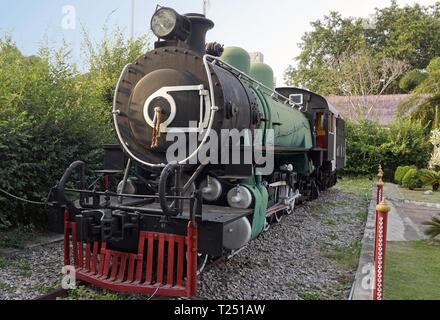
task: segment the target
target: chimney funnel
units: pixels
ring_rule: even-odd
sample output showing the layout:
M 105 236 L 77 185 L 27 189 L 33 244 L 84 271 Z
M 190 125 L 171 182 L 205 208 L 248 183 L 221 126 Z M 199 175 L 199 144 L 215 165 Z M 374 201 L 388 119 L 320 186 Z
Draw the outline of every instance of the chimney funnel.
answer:
M 204 14 L 190 13 L 183 15 L 190 20 L 191 24 L 191 32 L 186 42 L 190 49 L 202 56 L 205 54 L 206 39 L 206 35 L 208 31 L 214 27 L 214 22 L 206 18 Z

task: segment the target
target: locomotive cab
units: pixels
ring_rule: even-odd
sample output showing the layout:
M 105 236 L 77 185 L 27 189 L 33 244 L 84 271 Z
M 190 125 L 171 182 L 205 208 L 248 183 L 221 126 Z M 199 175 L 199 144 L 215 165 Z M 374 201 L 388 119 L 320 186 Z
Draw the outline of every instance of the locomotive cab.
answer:
M 346 157 L 345 121 L 334 106 L 325 98 L 313 92 L 303 89 L 291 87 L 282 87 L 275 90 L 286 96 L 289 96 L 292 103 L 299 105 L 309 120 L 313 131 L 313 137 L 314 145 L 310 152 L 310 156 L 313 160 L 315 167 L 322 168 L 320 175 L 324 175 L 320 179 L 326 180 L 323 184 L 327 185 L 325 188 L 336 184 L 336 171 L 345 168 Z

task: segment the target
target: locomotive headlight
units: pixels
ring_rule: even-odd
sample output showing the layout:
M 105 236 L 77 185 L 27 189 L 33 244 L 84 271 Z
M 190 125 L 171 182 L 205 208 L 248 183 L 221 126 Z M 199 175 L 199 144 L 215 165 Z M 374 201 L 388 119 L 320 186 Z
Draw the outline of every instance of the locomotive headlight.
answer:
M 158 37 L 166 40 L 177 39 L 184 41 L 188 36 L 190 32 L 191 24 L 189 20 L 185 17 L 179 14 L 174 10 L 170 8 L 166 7 L 162 7 L 156 11 L 152 18 L 151 23 L 151 28 L 154 34 Z
M 151 23 L 151 28 L 155 35 L 160 38 L 164 38 L 172 33 L 175 28 L 177 20 L 176 13 L 175 11 L 169 8 L 161 8 L 153 15 Z

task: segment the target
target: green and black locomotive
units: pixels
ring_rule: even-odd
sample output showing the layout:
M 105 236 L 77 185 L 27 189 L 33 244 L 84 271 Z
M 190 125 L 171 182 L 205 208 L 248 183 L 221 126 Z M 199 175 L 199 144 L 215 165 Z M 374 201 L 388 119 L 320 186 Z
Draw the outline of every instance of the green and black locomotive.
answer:
M 65 264 L 74 266 L 77 279 L 111 290 L 170 296 L 196 296 L 197 275 L 211 259 L 235 254 L 285 215 L 292 214 L 296 204 L 318 198 L 320 192 L 336 184 L 338 170 L 344 168 L 346 148 L 344 120 L 325 98 L 307 90 L 289 87 L 275 88 L 272 69 L 257 57 L 252 60 L 249 53 L 238 47 L 225 48 L 217 43 L 206 43 L 206 34 L 215 24 L 201 14 L 179 14 L 171 8 L 158 7 L 151 20 L 152 31 L 159 38 L 153 49 L 125 67 L 117 84 L 113 107 L 113 118 L 118 144 L 105 146 L 104 168 L 97 173 L 102 177 L 87 188 L 86 165 L 78 160 L 68 168 L 56 188 L 51 220 L 62 224 L 65 237 Z M 79 185 L 72 187 L 74 176 L 79 176 Z

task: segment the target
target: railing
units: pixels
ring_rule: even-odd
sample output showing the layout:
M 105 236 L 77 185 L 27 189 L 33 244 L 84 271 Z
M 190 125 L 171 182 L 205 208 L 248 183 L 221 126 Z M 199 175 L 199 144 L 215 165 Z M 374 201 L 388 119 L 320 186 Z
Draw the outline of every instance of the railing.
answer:
M 384 186 L 383 177 L 384 173 L 381 166 L 379 166 L 376 199 L 376 230 L 375 239 L 374 262 L 374 279 L 373 300 L 383 300 L 384 290 L 385 261 L 387 237 L 388 215 L 390 208 L 386 202 L 383 194 Z
M 197 293 L 197 273 L 198 231 L 196 222 L 189 221 L 186 235 L 167 234 L 143 231 L 139 233 L 139 244 L 137 253 L 133 253 L 109 250 L 106 242 L 87 242 L 77 239 L 77 223 L 70 221 L 70 213 L 66 209 L 64 225 L 64 263 L 66 267 L 70 266 L 74 268 L 74 278 L 108 290 L 120 292 L 171 297 L 194 297 Z M 73 259 L 73 266 L 70 264 Z

